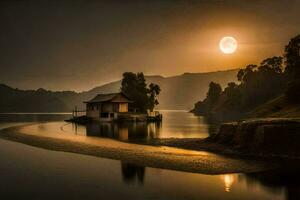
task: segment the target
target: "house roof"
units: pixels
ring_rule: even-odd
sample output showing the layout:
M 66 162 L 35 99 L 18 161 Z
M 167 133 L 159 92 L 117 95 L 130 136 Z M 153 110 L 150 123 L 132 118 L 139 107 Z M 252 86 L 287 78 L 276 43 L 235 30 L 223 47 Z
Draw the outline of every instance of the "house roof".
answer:
M 88 101 L 84 102 L 85 103 L 93 103 L 108 102 L 125 103 L 130 103 L 134 102 L 130 100 L 125 94 L 121 92 L 122 93 L 115 93 L 103 94 L 99 94 L 92 99 Z

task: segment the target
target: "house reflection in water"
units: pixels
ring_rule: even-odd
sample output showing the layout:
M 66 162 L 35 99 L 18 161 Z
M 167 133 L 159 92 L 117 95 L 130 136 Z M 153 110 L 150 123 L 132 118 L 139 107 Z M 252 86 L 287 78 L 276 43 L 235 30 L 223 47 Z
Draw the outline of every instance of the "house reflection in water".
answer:
M 102 122 L 104 123 L 95 123 L 87 124 L 86 127 L 86 136 L 107 137 L 117 139 L 123 141 L 141 140 L 145 140 L 153 138 L 158 138 L 160 130 L 161 124 L 156 122 L 146 123 L 148 122 L 122 123 L 112 123 L 108 122 L 106 123 Z
M 142 184 L 144 183 L 145 171 L 145 167 L 140 166 L 133 164 L 132 164 L 125 162 L 121 162 L 121 168 L 123 180 L 128 183 L 132 183 L 137 182 L 140 184 Z

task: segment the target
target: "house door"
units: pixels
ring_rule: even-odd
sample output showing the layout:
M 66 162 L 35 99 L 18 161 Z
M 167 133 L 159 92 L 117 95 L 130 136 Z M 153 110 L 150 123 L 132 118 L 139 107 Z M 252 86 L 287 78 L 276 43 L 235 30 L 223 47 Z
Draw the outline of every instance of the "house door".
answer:
M 119 104 L 118 103 L 114 103 L 113 106 L 113 112 L 119 112 Z

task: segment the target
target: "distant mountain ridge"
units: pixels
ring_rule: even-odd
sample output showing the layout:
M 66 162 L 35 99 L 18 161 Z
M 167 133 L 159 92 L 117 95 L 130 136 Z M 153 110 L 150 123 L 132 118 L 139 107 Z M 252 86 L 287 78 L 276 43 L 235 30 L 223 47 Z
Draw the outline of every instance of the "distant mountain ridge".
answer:
M 76 105 L 80 109 L 84 109 L 83 101 L 89 100 L 99 93 L 108 93 L 120 91 L 121 79 L 92 89 L 87 91 L 78 93 L 73 91 L 49 91 L 44 89 L 32 90 L 21 90 L 10 87 L 0 83 L 0 92 L 1 96 L 0 103 L 0 112 L 64 112 L 71 111 Z M 170 77 L 156 76 L 146 76 L 147 84 L 152 82 L 161 86 L 161 93 L 159 96 L 159 109 L 190 109 L 193 107 L 194 103 L 205 97 L 208 89 L 208 84 L 212 81 L 217 82 L 224 86 L 229 82 L 235 81 L 238 69 L 231 70 L 202 73 L 183 73 L 185 74 Z

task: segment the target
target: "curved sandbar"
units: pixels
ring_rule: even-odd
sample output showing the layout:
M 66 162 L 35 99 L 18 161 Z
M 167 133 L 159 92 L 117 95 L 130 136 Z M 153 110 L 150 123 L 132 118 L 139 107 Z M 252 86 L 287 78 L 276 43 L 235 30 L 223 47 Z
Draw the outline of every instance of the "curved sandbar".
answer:
M 24 125 L 7 128 L 0 131 L 0 137 L 6 139 L 23 143 L 51 150 L 71 152 L 95 156 L 121 160 L 139 165 L 160 168 L 176 170 L 209 174 L 236 173 L 240 172 L 247 173 L 260 171 L 269 169 L 275 166 L 263 162 L 233 158 L 202 151 L 185 150 L 171 147 L 160 146 L 162 147 L 134 144 L 121 142 L 109 139 L 78 136 L 73 136 L 62 134 L 58 134 L 53 131 L 53 134 L 43 134 L 43 126 L 47 125 L 51 125 L 51 123 L 43 123 L 41 127 L 37 128 L 40 124 Z

